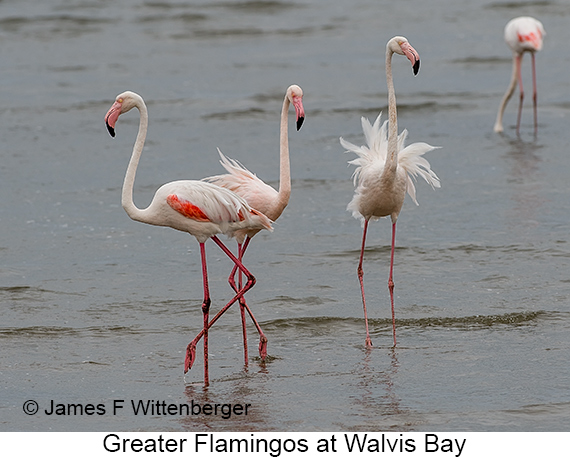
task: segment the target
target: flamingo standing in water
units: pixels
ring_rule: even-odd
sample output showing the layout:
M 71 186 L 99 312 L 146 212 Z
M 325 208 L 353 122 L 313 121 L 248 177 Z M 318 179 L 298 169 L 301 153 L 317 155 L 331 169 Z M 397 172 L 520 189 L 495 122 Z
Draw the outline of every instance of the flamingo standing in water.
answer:
M 300 129 L 304 121 L 305 115 L 302 101 L 303 97 L 303 90 L 297 85 L 290 85 L 287 90 L 282 105 L 280 128 L 280 178 L 278 191 L 264 182 L 238 162 L 228 158 L 218 150 L 221 157 L 221 163 L 228 173 L 207 178 L 205 180 L 230 190 L 244 198 L 252 208 L 256 209 L 274 221 L 280 216 L 287 205 L 291 194 L 290 160 L 289 156 L 288 135 L 288 111 L 291 104 L 294 108 L 296 113 L 296 129 Z M 260 335 L 259 354 L 263 361 L 267 355 L 267 339 L 246 304 L 245 297 L 241 296 L 240 301 L 244 347 L 245 364 L 248 365 L 247 338 L 245 316 L 245 309 L 247 309 Z M 235 235 L 238 245 L 238 258 L 241 262 L 252 237 L 260 230 L 255 228 L 237 230 Z M 236 265 L 230 275 L 229 282 L 237 293 L 238 289 L 235 284 Z M 241 289 L 241 272 L 239 272 L 238 284 Z
M 543 38 L 546 34 L 542 23 L 533 17 L 523 16 L 510 20 L 505 27 L 504 34 L 504 39 L 513 52 L 513 63 L 511 80 L 500 104 L 494 129 L 495 132 L 503 132 L 502 120 L 504 111 L 509 100 L 513 94 L 518 81 L 520 96 L 516 130 L 518 136 L 519 133 L 524 95 L 521 73 L 521 65 L 524 52 L 529 52 L 531 56 L 533 87 L 534 134 L 537 135 L 537 93 L 535 59 L 535 53 L 541 50 L 543 45 Z
M 395 327 L 393 267 L 396 229 L 396 222 L 403 204 L 406 191 L 417 205 L 413 178 L 419 175 L 434 188 L 440 187 L 439 177 L 431 170 L 429 162 L 421 156 L 436 148 L 424 143 L 414 143 L 404 148 L 404 143 L 407 136 L 407 129 L 398 136 L 396 101 L 391 68 L 391 62 L 393 53 L 406 56 L 412 64 L 414 76 L 418 74 L 420 63 L 419 55 L 405 37 L 397 36 L 388 41 L 386 48 L 386 74 L 388 90 L 388 120 L 380 126 L 381 113 L 372 126 L 366 118 L 362 117 L 362 125 L 368 146 L 357 146 L 341 138 L 340 142 L 347 151 L 356 153 L 358 158 L 348 162 L 357 166 L 353 176 L 356 188 L 354 196 L 347 208 L 354 217 L 363 221 L 363 233 L 359 265 L 357 271 L 361 289 L 366 329 L 365 347 L 372 347 L 368 324 L 362 267 L 368 224 L 370 220 L 390 216 L 392 223 L 392 233 L 390 267 L 388 285 L 390 293 L 394 347 L 396 343 L 396 331 Z
M 141 95 L 128 91 L 117 96 L 114 103 L 105 116 L 106 125 L 111 136 L 115 137 L 115 124 L 120 115 L 137 108 L 140 114 L 139 129 L 125 177 L 122 192 L 122 205 L 126 212 L 133 220 L 159 226 L 167 226 L 193 235 L 200 244 L 203 279 L 204 297 L 202 306 L 203 318 L 204 354 L 204 383 L 209 386 L 208 357 L 208 329 L 231 304 L 240 299 L 255 283 L 255 278 L 219 239 L 218 234 L 234 235 L 238 230 L 249 229 L 263 229 L 272 230 L 271 222 L 266 216 L 250 207 L 245 200 L 229 190 L 204 181 L 184 180 L 171 182 L 159 187 L 148 207 L 144 209 L 137 208 L 133 201 L 133 190 L 136 171 L 142 152 L 147 133 L 148 121 L 148 112 Z M 205 243 L 210 237 L 248 278 L 247 283 L 213 319 L 209 321 L 210 297 L 208 284 Z M 195 347 L 188 346 L 185 363 L 185 374 L 193 363 L 195 355 Z

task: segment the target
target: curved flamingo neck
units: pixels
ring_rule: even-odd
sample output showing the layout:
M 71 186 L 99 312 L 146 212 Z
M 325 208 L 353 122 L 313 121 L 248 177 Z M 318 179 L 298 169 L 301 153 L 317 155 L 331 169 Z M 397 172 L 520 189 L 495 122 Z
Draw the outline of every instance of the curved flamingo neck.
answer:
M 398 153 L 397 148 L 397 141 L 398 133 L 397 116 L 396 99 L 392 73 L 391 63 L 393 52 L 389 47 L 387 47 L 386 54 L 386 76 L 388 91 L 388 118 L 389 122 L 388 127 L 388 152 L 386 160 L 386 164 L 391 166 L 386 168 L 396 169 L 397 163 L 397 157 Z
M 134 220 L 140 221 L 144 221 L 144 210 L 139 209 L 134 203 L 133 198 L 133 191 L 136 172 L 145 142 L 148 125 L 148 112 L 146 106 L 142 100 L 137 101 L 136 107 L 139 111 L 140 115 L 139 130 L 133 147 L 133 151 L 129 162 L 124 180 L 122 192 L 122 205 L 127 214 Z
M 278 194 L 276 202 L 277 210 L 280 214 L 287 205 L 290 197 L 291 190 L 290 164 L 288 138 L 288 112 L 290 104 L 288 96 L 286 95 L 282 106 L 280 126 L 280 178 Z
M 508 102 L 512 96 L 516 87 L 519 75 L 522 56 L 522 54 L 517 53 L 513 52 L 511 81 L 510 79 L 509 85 L 502 99 L 499 107 L 495 125 L 493 130 L 496 132 L 503 132 L 502 118 L 503 119 L 504 112 Z

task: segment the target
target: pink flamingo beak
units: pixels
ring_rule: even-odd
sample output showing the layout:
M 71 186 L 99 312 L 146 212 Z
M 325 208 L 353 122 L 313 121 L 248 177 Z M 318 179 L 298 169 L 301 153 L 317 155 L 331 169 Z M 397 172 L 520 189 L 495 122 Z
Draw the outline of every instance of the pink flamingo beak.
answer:
M 412 65 L 414 76 L 418 74 L 420 65 L 420 60 L 419 55 L 415 49 L 408 43 L 401 43 L 400 45 L 401 49 L 404 54 L 410 61 Z
M 117 120 L 121 113 L 122 107 L 122 102 L 116 101 L 109 110 L 105 116 L 105 122 L 109 133 L 111 137 L 115 137 L 115 125 Z
M 298 132 L 303 124 L 305 116 L 304 108 L 302 102 L 302 98 L 300 97 L 292 97 L 292 102 L 296 112 L 296 126 Z

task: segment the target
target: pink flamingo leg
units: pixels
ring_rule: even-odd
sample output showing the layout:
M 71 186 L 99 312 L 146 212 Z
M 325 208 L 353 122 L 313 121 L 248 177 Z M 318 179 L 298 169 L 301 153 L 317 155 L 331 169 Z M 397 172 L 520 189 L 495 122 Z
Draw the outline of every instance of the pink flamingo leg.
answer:
M 260 339 L 258 350 L 261 360 L 265 361 L 267 354 L 267 346 L 268 340 L 261 328 L 249 306 L 247 304 L 243 295 L 240 299 L 240 309 L 243 311 L 245 309 L 249 315 L 258 332 Z M 245 323 L 245 312 L 242 316 L 242 321 L 244 340 L 244 346 L 246 352 L 247 350 L 246 332 Z M 243 256 L 251 238 L 247 238 L 247 239 L 243 246 L 241 254 L 243 258 Z M 239 285 L 241 290 L 241 270 L 240 272 Z M 246 366 L 247 364 L 247 351 L 246 353 Z M 242 260 L 240 257 L 240 261 Z
M 390 270 L 388 284 L 389 289 L 390 293 L 391 302 L 392 320 L 393 332 L 394 344 L 394 348 L 396 345 L 396 328 L 395 321 L 394 298 L 394 294 L 393 269 L 394 257 L 395 245 L 396 225 L 395 221 L 392 225 L 392 238 L 391 249 Z
M 233 290 L 237 292 L 239 289 L 235 281 L 235 276 L 238 269 L 238 268 L 237 264 L 234 264 L 234 265 L 229 277 L 228 276 L 228 281 Z M 242 259 L 241 252 L 241 246 L 238 242 L 238 258 L 241 262 Z
M 536 77 L 535 58 L 535 54 L 533 51 L 531 54 L 532 67 L 533 87 L 533 100 L 534 122 L 534 131 L 535 137 L 537 134 L 537 126 L 538 128 L 537 119 L 537 90 Z
M 237 301 L 250 289 L 255 285 L 255 278 L 235 256 L 231 252 L 216 236 L 212 236 L 211 238 L 222 250 L 238 267 L 245 275 L 248 279 L 244 287 L 214 316 L 194 339 L 189 344 L 187 348 L 184 373 L 186 373 L 192 366 L 195 360 L 195 356 L 196 346 L 199 340 L 208 333 L 208 329 L 220 318 L 231 305 Z
M 246 316 L 245 311 L 246 305 L 245 298 L 243 295 L 239 300 L 240 307 L 240 311 L 242 327 L 243 342 L 244 348 L 244 365 L 247 366 L 248 364 L 248 350 L 247 339 Z M 250 238 L 248 237 L 244 245 L 238 244 L 238 258 L 243 264 L 243 255 L 247 246 L 249 242 Z M 234 289 L 236 293 L 242 288 L 242 274 L 241 269 L 238 273 L 238 289 Z
M 200 242 L 201 259 L 203 276 L 204 296 L 204 300 L 202 306 L 204 325 L 203 329 L 204 333 L 204 381 L 205 387 L 209 385 L 208 355 L 208 332 L 209 324 L 208 320 L 211 301 L 209 292 L 206 261 L 205 244 Z
M 248 363 L 248 357 L 247 334 L 244 305 L 245 301 L 243 297 L 239 300 L 240 306 L 240 310 L 242 326 L 242 332 L 244 348 L 244 363 L 247 367 Z M 237 293 L 241 289 L 242 285 L 242 273 L 240 269 L 238 279 L 238 285 L 236 285 L 235 276 L 238 270 L 237 264 L 234 264 L 233 268 L 228 279 L 228 281 L 232 289 Z M 242 244 L 238 242 L 238 258 L 243 264 Z
M 259 348 L 258 348 L 261 360 L 265 361 L 267 354 L 267 346 L 268 340 L 246 302 L 244 295 L 239 299 L 242 323 L 242 329 L 244 344 L 244 349 L 245 365 L 248 366 L 247 340 L 247 336 L 245 316 L 245 311 L 247 311 L 259 334 L 260 338 Z M 242 283 L 241 270 L 239 271 L 238 282 L 239 286 L 236 286 L 234 277 L 237 269 L 237 264 L 235 264 L 229 279 L 230 284 L 236 293 L 241 289 Z M 238 245 L 239 261 L 243 263 L 243 256 L 251 240 L 248 236 L 242 246 Z
M 517 119 L 517 123 L 516 132 L 519 136 L 522 111 L 524 97 L 524 93 L 522 81 L 521 72 L 522 54 L 518 54 L 516 57 L 516 65 L 517 77 L 519 85 L 520 96 L 519 97 L 519 107 Z
M 360 259 L 357 271 L 358 276 L 360 284 L 363 306 L 365 322 L 366 334 L 365 346 L 368 348 L 373 346 L 370 338 L 368 322 L 366 305 L 364 289 L 364 285 L 363 278 L 364 274 L 362 264 L 363 266 L 363 260 L 367 230 L 369 221 L 365 220 L 364 224 L 361 251 Z

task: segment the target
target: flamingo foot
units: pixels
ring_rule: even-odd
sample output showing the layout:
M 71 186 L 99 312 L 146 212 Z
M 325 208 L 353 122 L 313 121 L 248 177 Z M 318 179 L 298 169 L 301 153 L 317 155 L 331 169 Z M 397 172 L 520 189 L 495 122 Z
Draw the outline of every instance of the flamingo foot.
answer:
M 192 367 L 195 360 L 196 354 L 196 346 L 195 342 L 191 342 L 187 347 L 186 357 L 185 358 L 185 362 L 184 373 L 186 374 Z
M 267 345 L 268 341 L 266 337 L 261 335 L 260 339 L 259 348 L 259 352 L 261 360 L 264 362 L 267 356 Z
M 370 336 L 367 336 L 365 342 L 365 347 L 368 349 L 373 347 L 373 345 Z

